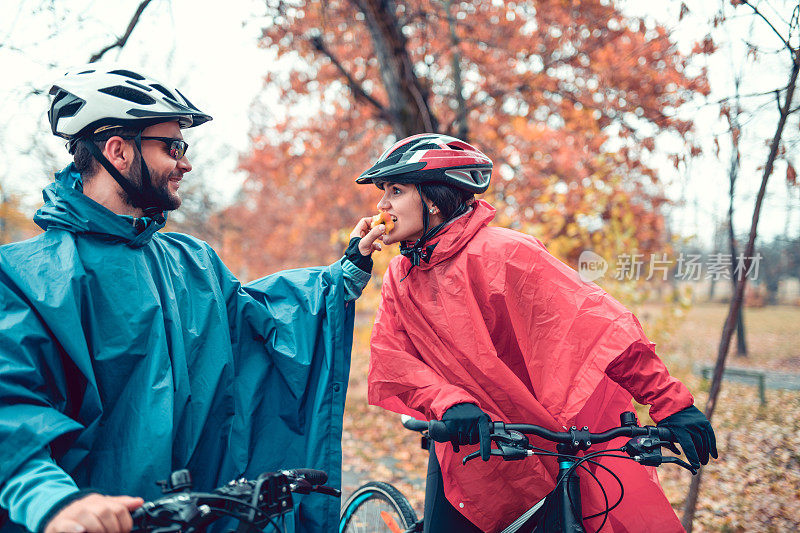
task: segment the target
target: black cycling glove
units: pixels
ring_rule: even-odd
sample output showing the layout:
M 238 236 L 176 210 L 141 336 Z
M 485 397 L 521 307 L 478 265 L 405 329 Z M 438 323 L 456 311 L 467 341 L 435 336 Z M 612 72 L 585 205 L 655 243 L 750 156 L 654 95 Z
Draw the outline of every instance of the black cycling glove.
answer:
M 489 416 L 473 403 L 462 403 L 451 406 L 441 417 L 450 436 L 454 451 L 459 451 L 459 445 L 480 444 L 481 457 L 485 461 L 489 461 L 491 446 L 491 428 Z
M 715 460 L 718 456 L 714 431 L 709 421 L 701 411 L 693 405 L 663 419 L 657 426 L 669 428 L 681 447 L 687 459 L 695 468 L 699 468 L 700 464 L 706 465 L 709 460 L 709 453 Z
M 351 261 L 353 264 L 361 270 L 369 274 L 372 270 L 373 266 L 373 261 L 371 255 L 362 255 L 358 248 L 361 238 L 355 237 L 349 241 L 348 247 L 344 250 L 344 257 Z

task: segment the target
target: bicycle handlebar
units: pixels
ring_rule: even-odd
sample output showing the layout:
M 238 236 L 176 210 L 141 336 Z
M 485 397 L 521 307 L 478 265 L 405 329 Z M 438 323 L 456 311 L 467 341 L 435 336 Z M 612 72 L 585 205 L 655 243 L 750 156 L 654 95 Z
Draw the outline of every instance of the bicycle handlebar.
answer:
M 633 437 L 651 435 L 654 430 L 659 439 L 671 442 L 676 442 L 669 429 L 649 426 L 642 427 L 638 426 L 624 426 L 615 428 L 599 433 L 588 432 L 588 426 L 580 430 L 574 427 L 570 431 L 562 432 L 556 432 L 536 425 L 517 423 L 491 422 L 491 433 L 512 431 L 537 436 L 549 441 L 557 443 L 571 444 L 580 448 L 594 444 L 606 442 L 618 437 Z M 452 438 L 443 421 L 434 420 L 426 423 L 430 437 L 437 442 L 450 442 Z
M 293 510 L 292 493 L 307 494 L 315 492 L 338 497 L 342 493 L 337 489 L 323 485 L 328 477 L 324 471 L 309 469 L 294 469 L 260 474 L 255 480 L 240 479 L 232 481 L 210 492 L 191 492 L 191 477 L 187 470 L 180 470 L 172 473 L 168 481 L 159 482 L 166 495 L 143 505 L 132 513 L 134 524 L 132 532 L 165 533 L 190 533 L 202 531 L 211 523 L 225 516 L 234 517 L 240 524 L 247 524 L 262 529 L 275 518 Z
M 675 457 L 663 457 L 659 449 L 663 446 L 677 454 L 681 453 L 674 444 L 677 440 L 669 429 L 652 426 L 638 426 L 634 412 L 625 412 L 620 415 L 621 426 L 598 433 L 591 433 L 586 426 L 579 430 L 574 426 L 567 431 L 561 432 L 553 431 L 537 425 L 518 423 L 490 422 L 491 430 L 491 440 L 499 446 L 490 450 L 490 455 L 500 456 L 505 460 L 519 460 L 534 453 L 525 435 L 534 435 L 562 446 L 558 451 L 559 455 L 570 456 L 580 451 L 589 449 L 592 445 L 606 442 L 619 437 L 626 437 L 630 439 L 623 448 L 633 460 L 645 465 L 656 466 L 666 462 L 677 464 L 695 474 L 698 469 Z M 405 417 L 402 424 L 407 428 L 418 431 L 427 431 L 429 437 L 438 442 L 452 442 L 452 437 L 444 422 L 437 420 L 427 422 Z M 464 463 L 479 456 L 481 452 L 474 452 L 462 458 Z

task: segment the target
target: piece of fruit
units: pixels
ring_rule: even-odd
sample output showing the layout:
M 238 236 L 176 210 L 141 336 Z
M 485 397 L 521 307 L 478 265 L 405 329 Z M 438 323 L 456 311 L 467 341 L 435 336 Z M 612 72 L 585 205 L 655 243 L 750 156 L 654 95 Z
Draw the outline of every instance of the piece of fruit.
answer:
M 383 223 L 386 227 L 386 234 L 392 231 L 395 225 L 391 215 L 387 212 L 383 211 L 378 214 L 372 217 L 371 224 L 371 228 L 373 228 L 377 225 Z

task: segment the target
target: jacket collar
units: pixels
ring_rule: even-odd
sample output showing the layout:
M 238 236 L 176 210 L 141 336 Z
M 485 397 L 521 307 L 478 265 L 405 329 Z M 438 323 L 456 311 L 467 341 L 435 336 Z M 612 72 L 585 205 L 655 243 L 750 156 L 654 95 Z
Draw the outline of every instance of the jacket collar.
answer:
M 107 239 L 120 241 L 131 247 L 136 248 L 146 245 L 157 231 L 164 227 L 165 221 L 146 218 L 140 219 L 139 228 L 134 227 L 131 217 L 118 215 L 83 194 L 83 184 L 81 174 L 71 164 L 55 175 L 55 181 L 43 189 L 44 205 L 34 214 L 34 222 L 46 231 L 50 229 L 60 229 L 76 234 L 88 234 Z
M 472 209 L 446 226 L 434 237 L 427 243 L 423 252 L 426 257 L 422 257 L 423 260 L 419 262 L 418 268 L 425 270 L 451 257 L 463 248 L 466 243 L 482 228 L 488 225 L 494 218 L 496 211 L 489 203 L 483 200 L 476 200 L 472 205 Z M 410 259 L 406 257 L 405 263 L 409 269 L 412 264 Z

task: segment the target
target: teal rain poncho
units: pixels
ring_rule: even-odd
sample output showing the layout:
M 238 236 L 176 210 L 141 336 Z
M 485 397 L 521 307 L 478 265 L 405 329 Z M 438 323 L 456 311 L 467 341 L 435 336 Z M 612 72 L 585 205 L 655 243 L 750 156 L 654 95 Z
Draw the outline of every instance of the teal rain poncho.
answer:
M 197 490 L 209 490 L 237 476 L 256 477 L 260 472 L 295 467 L 317 468 L 329 472 L 329 485 L 340 486 L 342 418 L 349 366 L 354 303 L 344 303 L 342 264 L 281 272 L 242 286 L 207 243 L 183 234 L 157 232 L 162 226 L 152 221 L 138 236 L 130 223 L 80 193 L 80 177 L 70 165 L 44 191 L 45 203 L 34 219 L 46 232 L 33 239 L 0 247 L 0 487 L 32 457 L 48 449 L 56 463 L 82 487 L 152 499 L 161 495 L 155 483 L 176 468 L 189 468 Z M 333 531 L 337 523 L 340 501 L 327 495 L 298 496 L 294 524 L 296 531 Z

